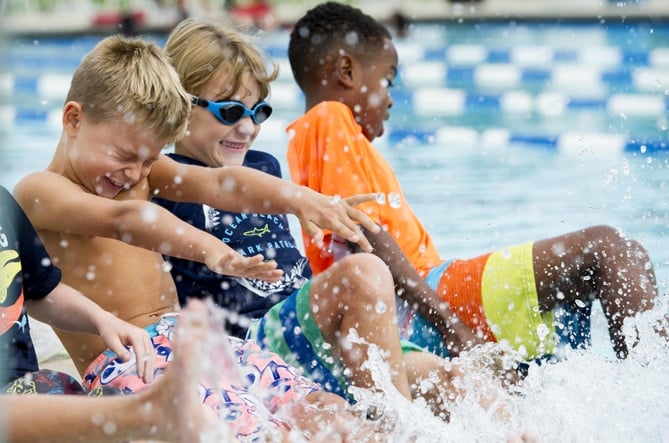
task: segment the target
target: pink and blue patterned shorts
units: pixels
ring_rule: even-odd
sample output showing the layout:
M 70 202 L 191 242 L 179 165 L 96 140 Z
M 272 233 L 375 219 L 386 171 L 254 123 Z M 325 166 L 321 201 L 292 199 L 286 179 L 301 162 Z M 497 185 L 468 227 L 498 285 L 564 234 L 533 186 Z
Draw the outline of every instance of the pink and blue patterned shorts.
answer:
M 238 373 L 244 374 L 241 384 L 233 381 L 241 379 L 222 372 L 216 386 L 201 381 L 199 390 L 202 401 L 216 412 L 220 419 L 230 425 L 241 442 L 262 441 L 266 433 L 274 426 L 287 429 L 286 424 L 274 415 L 284 406 L 299 400 L 311 392 L 320 391 L 320 387 L 297 373 L 294 368 L 290 366 L 275 354 L 261 349 L 253 342 L 230 339 L 233 352 L 240 370 Z M 134 353 L 130 361 L 124 363 L 111 351 L 107 350 L 95 359 L 87 368 L 83 381 L 86 388 L 90 390 L 100 387 L 114 387 L 120 389 L 125 393 L 136 393 L 148 387 L 137 375 Z M 173 336 L 179 314 L 169 314 L 162 317 L 159 322 L 145 328 L 151 336 L 155 352 L 155 364 L 154 379 L 160 376 L 171 360 Z

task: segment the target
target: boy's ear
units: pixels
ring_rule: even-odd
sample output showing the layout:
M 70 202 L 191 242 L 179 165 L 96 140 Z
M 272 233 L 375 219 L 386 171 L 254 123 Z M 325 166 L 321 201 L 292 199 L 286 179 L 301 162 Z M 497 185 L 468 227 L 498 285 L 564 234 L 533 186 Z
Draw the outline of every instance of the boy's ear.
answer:
M 68 101 L 64 106 L 62 116 L 62 122 L 63 130 L 71 137 L 75 137 L 79 129 L 81 122 L 83 111 L 80 104 L 75 101 Z
M 345 87 L 349 88 L 354 86 L 354 68 L 355 64 L 351 56 L 347 54 L 343 54 L 338 56 L 335 61 L 335 67 L 334 71 L 336 80 Z

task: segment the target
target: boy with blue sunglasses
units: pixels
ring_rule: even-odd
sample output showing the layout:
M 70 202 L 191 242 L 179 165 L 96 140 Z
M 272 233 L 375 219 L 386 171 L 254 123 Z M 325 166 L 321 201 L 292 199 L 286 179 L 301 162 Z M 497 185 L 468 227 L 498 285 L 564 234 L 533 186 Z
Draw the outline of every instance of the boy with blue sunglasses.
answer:
M 447 417 L 446 398 L 453 393 L 451 382 L 459 373 L 457 366 L 447 367 L 442 359 L 408 342 L 401 349 L 396 320 L 394 286 L 386 267 L 375 255 L 362 253 L 349 256 L 313 279 L 310 266 L 298 248 L 285 216 L 259 213 L 239 213 L 205 205 L 155 199 L 163 206 L 185 221 L 215 236 L 222 242 L 244 254 L 259 252 L 284 271 L 281 280 L 269 284 L 256 278 L 244 278 L 214 273 L 194 261 L 168 257 L 182 304 L 192 297 L 210 298 L 231 312 L 226 327 L 232 334 L 243 335 L 250 327 L 249 336 L 303 371 L 327 390 L 352 400 L 351 386 L 374 388 L 378 386 L 363 364 L 368 357 L 369 346 L 375 345 L 384 352 L 391 367 L 395 387 L 407 398 L 423 397 L 438 416 Z M 168 38 L 165 49 L 188 92 L 209 101 L 222 103 L 238 100 L 249 108 L 269 96 L 270 84 L 277 76 L 276 70 L 268 73 L 262 53 L 243 36 L 231 29 L 194 20 L 185 20 L 174 29 Z M 249 149 L 262 127 L 250 118 L 241 118 L 234 124 L 222 123 L 217 109 L 193 109 L 189 125 L 189 135 L 176 142 L 173 158 L 179 162 L 221 168 L 239 164 L 281 177 L 279 162 L 269 153 Z M 432 375 L 440 378 L 437 388 L 421 392 L 420 385 Z M 348 339 L 353 329 L 362 342 Z

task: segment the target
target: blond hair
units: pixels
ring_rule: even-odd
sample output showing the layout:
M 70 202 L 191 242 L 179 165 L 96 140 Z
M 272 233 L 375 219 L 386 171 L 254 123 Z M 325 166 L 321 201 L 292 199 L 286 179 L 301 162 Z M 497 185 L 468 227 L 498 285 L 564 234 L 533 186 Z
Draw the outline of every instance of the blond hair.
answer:
M 141 125 L 155 133 L 158 138 L 168 143 L 175 141 L 184 134 L 191 108 L 189 97 L 181 85 L 178 77 L 166 56 L 155 43 L 137 38 L 129 38 L 118 35 L 105 38 L 96 45 L 86 56 L 75 71 L 66 100 L 79 102 L 87 118 L 94 122 L 108 121 L 120 118 Z
M 278 66 L 272 62 L 272 70 L 268 71 L 264 54 L 243 34 L 237 31 L 231 26 L 226 26 L 189 19 L 185 19 L 172 30 L 165 45 L 165 50 L 177 72 L 185 89 L 191 94 L 198 95 L 209 80 L 221 71 L 225 72 L 230 82 L 228 89 L 230 97 L 240 89 L 243 75 L 246 71 L 257 82 L 260 90 L 260 99 L 266 99 L 270 93 L 270 83 L 278 77 Z

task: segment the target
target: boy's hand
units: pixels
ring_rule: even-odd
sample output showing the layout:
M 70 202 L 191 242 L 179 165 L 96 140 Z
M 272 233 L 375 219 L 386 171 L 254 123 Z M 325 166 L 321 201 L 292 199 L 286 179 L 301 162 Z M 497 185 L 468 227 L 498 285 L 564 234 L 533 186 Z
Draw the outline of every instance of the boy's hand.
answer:
M 134 351 L 137 363 L 137 375 L 147 384 L 153 381 L 155 362 L 155 354 L 153 344 L 147 332 L 143 329 L 126 322 L 117 317 L 112 314 L 108 314 L 98 326 L 98 331 L 105 345 L 118 356 L 124 362 L 129 362 L 133 354 L 126 346 L 130 346 Z
M 366 237 L 362 233 L 356 221 L 371 232 L 379 232 L 381 228 L 363 212 L 355 208 L 358 204 L 376 199 L 377 193 L 362 194 L 342 199 L 336 196 L 330 197 L 315 192 L 311 192 L 303 196 L 297 215 L 303 229 L 319 247 L 323 247 L 324 229 L 330 230 L 335 234 L 349 241 L 357 244 L 366 252 L 372 252 L 373 248 Z
M 260 254 L 250 257 L 245 257 L 241 255 L 221 242 L 217 242 L 218 250 L 207 254 L 205 259 L 205 263 L 208 268 L 214 272 L 221 274 L 250 278 L 259 279 L 270 282 L 275 282 L 280 280 L 283 274 L 282 270 L 276 269 L 276 262 L 272 261 L 265 261 L 264 257 Z

